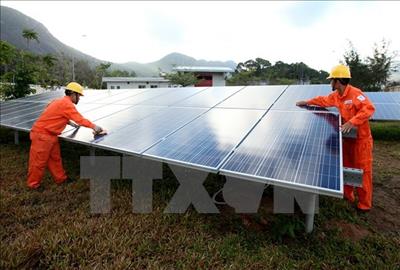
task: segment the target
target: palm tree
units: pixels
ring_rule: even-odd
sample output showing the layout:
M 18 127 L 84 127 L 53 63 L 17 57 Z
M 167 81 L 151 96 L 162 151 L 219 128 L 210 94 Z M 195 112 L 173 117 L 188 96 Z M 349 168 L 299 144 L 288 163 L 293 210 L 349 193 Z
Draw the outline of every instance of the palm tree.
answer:
M 27 47 L 29 50 L 29 42 L 32 40 L 37 40 L 35 41 L 39 42 L 38 35 L 39 34 L 32 29 L 23 29 L 22 34 L 22 36 L 26 39 L 27 43 Z
M 48 54 L 42 57 L 42 61 L 44 62 L 46 66 L 50 68 L 54 66 L 54 62 L 58 59 L 57 58 L 50 54 Z

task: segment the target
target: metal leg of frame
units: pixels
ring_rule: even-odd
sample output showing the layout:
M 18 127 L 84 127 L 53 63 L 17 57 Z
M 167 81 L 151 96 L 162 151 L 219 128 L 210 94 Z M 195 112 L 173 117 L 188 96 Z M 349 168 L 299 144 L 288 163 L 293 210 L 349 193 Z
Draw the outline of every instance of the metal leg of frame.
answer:
M 308 202 L 305 220 L 305 229 L 306 233 L 310 233 L 313 231 L 314 225 L 314 220 L 316 204 L 317 194 L 310 194 L 309 196 L 309 200 Z
M 91 156 L 90 160 L 92 166 L 93 165 L 95 164 L 95 148 L 90 146 L 89 148 L 90 152 L 90 158 Z
M 15 130 L 14 133 L 14 142 L 17 146 L 19 143 L 19 131 Z

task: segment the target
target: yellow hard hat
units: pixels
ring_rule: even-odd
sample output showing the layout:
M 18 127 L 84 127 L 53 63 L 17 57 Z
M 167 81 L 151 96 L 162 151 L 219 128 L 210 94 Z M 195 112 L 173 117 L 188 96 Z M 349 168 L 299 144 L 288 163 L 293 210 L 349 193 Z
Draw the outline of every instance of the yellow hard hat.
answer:
M 327 79 L 340 78 L 351 78 L 350 68 L 348 66 L 342 65 L 338 65 L 334 67 L 333 67 L 331 71 L 329 77 L 328 75 Z
M 82 97 L 83 95 L 83 87 L 78 83 L 74 82 L 70 82 L 65 88 L 67 90 L 69 90 L 77 93 L 81 95 Z

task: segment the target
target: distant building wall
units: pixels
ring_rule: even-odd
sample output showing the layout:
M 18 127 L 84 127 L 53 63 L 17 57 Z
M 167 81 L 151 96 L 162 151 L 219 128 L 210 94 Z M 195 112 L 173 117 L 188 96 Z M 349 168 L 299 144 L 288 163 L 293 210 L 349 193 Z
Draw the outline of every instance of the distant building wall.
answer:
M 165 78 L 159 77 L 103 77 L 102 82 L 106 84 L 106 89 L 127 89 L 148 88 L 164 88 L 171 87 L 171 82 Z
M 223 73 L 222 74 L 220 73 L 213 73 L 212 76 L 212 86 L 225 86 L 226 84 L 225 77 Z
M 128 89 L 147 88 L 163 88 L 170 87 L 170 83 L 168 82 L 106 82 L 107 86 L 107 89 Z

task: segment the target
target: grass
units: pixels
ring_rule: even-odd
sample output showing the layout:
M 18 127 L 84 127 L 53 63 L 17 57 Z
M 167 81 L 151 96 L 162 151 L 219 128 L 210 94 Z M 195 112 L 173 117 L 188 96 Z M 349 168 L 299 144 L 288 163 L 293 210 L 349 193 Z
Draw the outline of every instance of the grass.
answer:
M 374 160 L 374 209 L 368 214 L 360 214 L 344 200 L 320 196 L 320 213 L 316 216 L 314 233 L 304 234 L 303 214 L 298 211 L 294 215 L 271 214 L 271 188 L 266 189 L 259 212 L 253 215 L 236 215 L 229 206 L 219 205 L 220 214 L 199 214 L 192 207 L 184 214 L 163 214 L 164 209 L 178 186 L 177 181 L 167 165 L 163 166 L 163 180 L 155 180 L 153 194 L 153 212 L 149 214 L 136 214 L 131 212 L 131 185 L 128 181 L 112 180 L 112 210 L 110 214 L 90 215 L 89 194 L 89 182 L 85 179 L 69 185 L 57 186 L 47 173 L 43 181 L 45 189 L 42 193 L 28 191 L 25 186 L 27 165 L 30 143 L 27 134 L 20 134 L 20 145 L 13 145 L 13 132 L 0 128 L 1 157 L 0 206 L 0 269 L 69 269 L 73 268 L 140 269 L 301 269 L 340 269 L 344 268 L 375 269 L 398 269 L 400 260 L 398 249 L 400 245 L 400 224 L 398 219 L 400 208 L 400 141 L 375 140 Z M 89 150 L 83 146 L 61 142 L 64 166 L 71 177 L 79 177 L 79 156 L 89 155 Z M 206 189 L 212 194 L 224 184 L 224 178 L 211 174 L 205 182 Z M 97 151 L 98 155 L 116 155 L 105 151 Z

